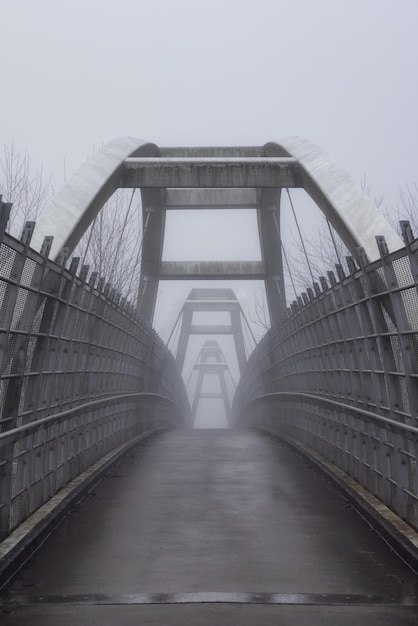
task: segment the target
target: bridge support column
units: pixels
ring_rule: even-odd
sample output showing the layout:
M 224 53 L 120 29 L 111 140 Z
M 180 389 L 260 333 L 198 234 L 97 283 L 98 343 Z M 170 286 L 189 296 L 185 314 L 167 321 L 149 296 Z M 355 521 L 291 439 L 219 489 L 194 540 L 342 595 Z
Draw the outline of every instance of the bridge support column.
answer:
M 201 399 L 219 399 L 223 401 L 228 425 L 230 424 L 231 408 L 225 377 L 225 373 L 229 368 L 225 361 L 221 350 L 217 342 L 209 340 L 204 344 L 194 368 L 198 373 L 197 381 L 194 395 L 192 403 L 192 413 L 193 419 L 196 419 L 197 408 Z M 217 376 L 220 391 L 203 392 L 203 387 L 204 381 L 207 375 Z
M 165 216 L 166 212 L 163 204 L 162 189 L 142 189 L 143 237 L 142 246 L 141 275 L 138 294 L 137 308 L 139 313 L 151 323 L 153 319 L 157 297 L 162 258 L 165 224 Z
M 260 242 L 262 257 L 265 269 L 265 287 L 269 313 L 271 322 L 275 318 L 279 317 L 286 309 L 286 302 L 280 231 L 280 209 L 281 189 L 277 188 L 266 188 L 261 191 L 261 195 L 259 207 L 257 211 Z
M 239 369 L 241 373 L 247 361 L 243 333 L 242 318 L 243 312 L 239 303 L 231 289 L 210 289 L 192 289 L 184 305 L 174 328 L 180 323 L 180 332 L 176 354 L 176 359 L 179 369 L 183 371 L 184 364 L 190 335 L 232 335 L 234 342 Z M 193 314 L 203 311 L 209 314 L 213 312 L 224 312 L 230 315 L 230 324 L 213 325 L 207 324 L 202 326 L 193 324 Z

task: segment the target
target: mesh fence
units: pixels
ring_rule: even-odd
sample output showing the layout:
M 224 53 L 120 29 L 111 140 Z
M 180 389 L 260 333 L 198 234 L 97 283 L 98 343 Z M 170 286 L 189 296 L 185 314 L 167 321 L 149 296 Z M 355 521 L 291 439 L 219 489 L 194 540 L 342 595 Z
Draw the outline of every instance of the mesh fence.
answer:
M 26 244 L 5 234 L 0 247 L 0 501 L 0 540 L 71 480 L 111 450 L 146 430 L 163 426 L 182 425 L 188 408 L 184 386 L 172 356 L 153 329 L 135 314 L 133 307 L 93 274 L 87 282 L 87 267 L 77 271 L 77 260 L 72 260 L 68 269 L 31 250 Z
M 245 423 L 270 429 L 308 445 L 347 472 L 402 517 L 418 528 L 417 456 L 418 450 L 418 242 L 406 237 L 404 249 L 392 254 L 387 254 L 381 241 L 381 260 L 372 264 L 362 264 L 361 269 L 356 268 L 352 259 L 348 263 L 350 273 L 346 277 L 339 266 L 339 283 L 330 274 L 330 285 L 323 279 L 289 309 L 284 319 L 268 332 L 252 354 L 236 394 L 234 412 Z

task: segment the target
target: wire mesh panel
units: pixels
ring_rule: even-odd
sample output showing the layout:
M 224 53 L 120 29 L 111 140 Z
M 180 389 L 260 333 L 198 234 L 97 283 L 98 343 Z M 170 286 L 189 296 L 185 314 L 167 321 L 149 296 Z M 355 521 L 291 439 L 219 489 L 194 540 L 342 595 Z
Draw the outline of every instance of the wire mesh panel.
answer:
M 29 225 L 20 242 L 5 234 L 0 247 L 0 496 L 1 539 L 71 480 L 111 450 L 146 430 L 183 424 L 188 408 L 184 386 L 172 356 L 153 329 L 137 316 L 132 307 L 94 274 L 87 280 L 88 267 L 83 266 L 78 272 L 78 259 L 73 259 L 66 270 L 65 250 L 58 264 L 47 259 L 50 242 L 46 241 L 40 255 L 28 247 L 33 226 Z
M 360 269 L 356 268 L 352 259 L 348 259 L 349 275 L 345 276 L 341 266 L 337 266 L 339 281 L 329 272 L 329 283 L 323 278 L 289 309 L 284 319 L 268 332 L 252 354 L 237 391 L 233 412 L 241 423 L 268 428 L 287 435 L 308 445 L 348 473 L 402 517 L 418 529 L 418 486 L 417 481 L 418 419 L 418 240 L 413 241 L 409 226 L 403 223 L 405 249 L 389 255 L 383 238 L 377 238 L 382 260 L 371 264 L 364 263 L 364 254 L 359 250 Z

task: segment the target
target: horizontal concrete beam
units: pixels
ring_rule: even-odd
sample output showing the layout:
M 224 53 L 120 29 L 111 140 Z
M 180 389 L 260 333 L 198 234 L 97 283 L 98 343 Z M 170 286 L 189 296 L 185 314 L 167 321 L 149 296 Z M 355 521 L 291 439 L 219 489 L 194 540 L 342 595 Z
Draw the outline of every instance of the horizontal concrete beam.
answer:
M 263 262 L 259 261 L 236 262 L 230 261 L 208 261 L 202 262 L 198 261 L 182 262 L 174 262 L 166 261 L 161 264 L 159 276 L 160 280 L 180 280 L 209 279 L 231 280 L 240 279 L 244 280 L 249 279 L 259 279 L 261 280 L 265 278 L 265 270 Z
M 201 363 L 200 364 L 196 364 L 193 369 L 198 370 L 205 371 L 206 374 L 217 374 L 222 370 L 228 370 L 229 368 L 228 364 L 224 363 L 215 364 Z
M 299 187 L 301 178 L 297 161 L 291 157 L 265 157 L 253 158 L 249 157 L 223 158 L 139 158 L 125 158 L 120 187 L 128 188 L 226 188 L 285 187 L 290 188 Z
M 224 189 L 212 188 L 206 188 L 184 189 L 178 188 L 176 189 L 168 189 L 166 193 L 165 204 L 165 209 L 203 209 L 208 208 L 213 209 L 236 208 L 256 208 L 258 204 L 257 189 L 235 188 Z
M 160 147 L 159 152 L 160 156 L 165 158 L 182 157 L 190 158 L 215 157 L 263 157 L 265 153 L 263 146 L 195 146 L 191 147 L 183 146 L 179 147 Z
M 206 287 L 204 288 L 193 288 L 190 292 L 187 298 L 187 301 L 196 300 L 237 300 L 235 294 L 232 289 L 228 288 L 210 288 Z
M 209 335 L 213 334 L 216 335 L 229 334 L 233 334 L 235 329 L 230 325 L 191 325 L 189 333 L 191 335 Z
M 203 311 L 207 312 L 218 311 L 240 311 L 241 309 L 239 303 L 235 301 L 227 301 L 223 300 L 217 301 L 208 301 L 204 300 L 200 301 L 193 300 L 189 301 L 186 301 L 184 305 L 183 304 L 184 311 Z

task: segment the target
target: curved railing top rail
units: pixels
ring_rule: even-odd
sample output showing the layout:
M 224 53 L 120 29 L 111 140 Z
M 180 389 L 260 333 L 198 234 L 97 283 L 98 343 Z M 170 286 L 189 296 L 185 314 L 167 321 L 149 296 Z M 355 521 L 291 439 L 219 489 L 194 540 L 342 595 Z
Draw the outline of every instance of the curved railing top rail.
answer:
M 57 263 L 48 258 L 52 241 L 52 237 L 46 237 L 39 253 L 30 248 L 34 223 L 27 222 L 20 242 L 4 232 L 9 206 L 4 212 L 0 203 L 0 463 L 0 540 L 63 487 L 110 451 L 150 429 L 183 425 L 187 420 L 189 410 L 186 391 L 172 355 L 153 328 L 120 293 L 94 271 L 88 278 L 89 268 L 86 264 L 78 271 L 80 259 L 73 258 L 66 269 L 68 250 L 63 250 Z
M 348 276 L 339 263 L 336 267 L 339 282 L 332 272 L 328 272 L 328 278 L 322 277 L 293 303 L 283 318 L 276 321 L 252 354 L 237 390 L 233 411 L 238 423 L 241 415 L 244 424 L 266 428 L 304 444 L 347 473 L 402 518 L 418 530 L 418 240 L 414 240 L 410 224 L 404 220 L 401 224 L 405 248 L 389 253 L 384 237 L 376 236 L 381 259 L 369 264 L 363 250 L 358 249 L 359 268 L 351 257 L 347 258 Z
M 287 398 L 299 401 L 303 398 L 317 403 L 321 403 L 342 411 L 352 413 L 375 423 L 380 426 L 387 427 L 393 431 L 403 435 L 407 432 L 418 436 L 418 428 L 404 423 L 387 418 L 373 412 L 363 409 L 359 407 L 334 400 L 321 396 L 300 392 L 273 392 L 258 396 L 253 398 L 240 409 L 245 413 L 246 408 L 259 403 L 280 397 Z
M 97 409 L 107 405 L 111 405 L 125 400 L 148 399 L 159 401 L 169 404 L 178 410 L 178 416 L 182 415 L 181 408 L 171 399 L 160 394 L 149 392 L 141 392 L 137 393 L 121 394 L 88 402 L 66 410 L 9 430 L 4 432 L 0 433 L 0 448 L 15 442 L 24 437 L 39 431 L 44 427 L 52 423 L 60 421 L 92 409 Z

